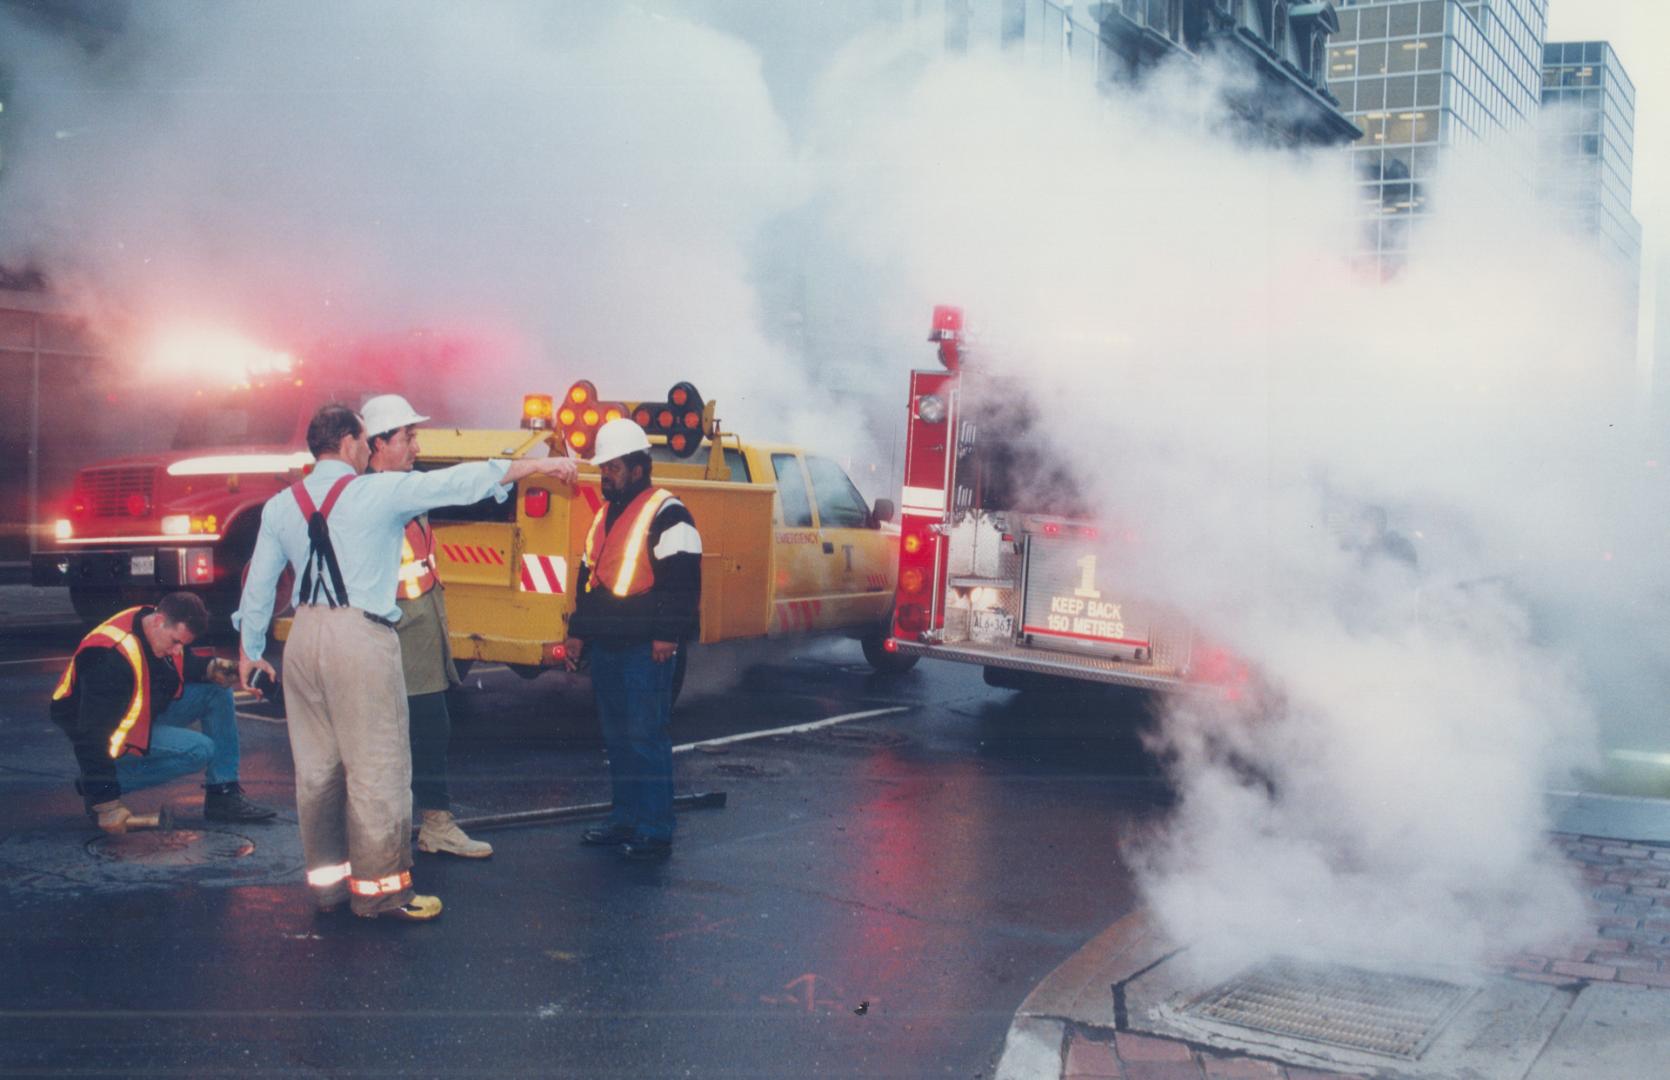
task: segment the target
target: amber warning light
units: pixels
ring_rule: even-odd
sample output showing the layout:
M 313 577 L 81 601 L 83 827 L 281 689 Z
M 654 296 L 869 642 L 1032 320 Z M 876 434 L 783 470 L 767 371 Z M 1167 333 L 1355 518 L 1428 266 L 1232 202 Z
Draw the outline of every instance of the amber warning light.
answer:
M 552 426 L 554 403 L 552 396 L 548 394 L 526 394 L 523 400 L 522 427 L 531 430 L 549 430 Z

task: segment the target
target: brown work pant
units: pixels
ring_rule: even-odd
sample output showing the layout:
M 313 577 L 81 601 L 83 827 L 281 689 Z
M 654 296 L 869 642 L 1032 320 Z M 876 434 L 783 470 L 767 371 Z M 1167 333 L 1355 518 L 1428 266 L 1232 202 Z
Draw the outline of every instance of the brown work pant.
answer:
M 369 915 L 406 904 L 411 898 L 411 768 L 407 706 L 398 636 L 393 629 L 372 622 L 358 609 L 309 605 L 299 607 L 285 649 L 283 678 L 287 721 L 294 760 L 301 839 L 309 880 L 319 907 L 331 907 L 350 895 L 354 912 Z

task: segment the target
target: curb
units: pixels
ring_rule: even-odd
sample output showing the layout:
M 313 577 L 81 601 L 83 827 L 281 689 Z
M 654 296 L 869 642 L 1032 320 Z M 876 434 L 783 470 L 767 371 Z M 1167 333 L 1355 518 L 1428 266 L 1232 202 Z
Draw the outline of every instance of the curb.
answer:
M 996 1080 L 1040 1080 L 1080 1074 L 1067 1072 L 1073 1044 L 1068 1033 L 1069 1024 L 1080 1025 L 1078 1018 L 1106 1008 L 1105 1027 L 1110 1034 L 1122 1024 L 1118 987 L 1177 952 L 1179 947 L 1154 925 L 1146 908 L 1140 908 L 1112 924 L 1053 970 L 1035 987 L 1018 1008 L 996 1070 Z

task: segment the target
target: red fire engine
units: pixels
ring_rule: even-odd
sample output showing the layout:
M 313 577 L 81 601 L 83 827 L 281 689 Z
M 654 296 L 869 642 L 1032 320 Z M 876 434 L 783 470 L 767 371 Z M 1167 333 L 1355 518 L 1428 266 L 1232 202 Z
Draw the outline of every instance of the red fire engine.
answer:
M 893 637 L 887 647 L 904 656 L 934 657 L 982 666 L 987 684 L 1020 690 L 1064 678 L 1171 692 L 1206 686 L 1233 693 L 1246 669 L 1218 650 L 1203 648 L 1185 621 L 1141 593 L 1140 584 L 1121 575 L 1116 538 L 1104 534 L 1105 524 L 1084 506 L 1070 477 L 1046 459 L 1025 436 L 1036 418 L 1018 381 L 984 369 L 965 341 L 961 309 L 937 306 L 930 340 L 937 343 L 942 369 L 912 372 L 902 499 L 902 527 Z
M 456 361 L 457 342 L 405 339 L 316 348 L 307 359 L 272 353 L 234 385 L 214 388 L 201 386 L 189 392 L 169 450 L 100 461 L 78 469 L 71 492 L 43 508 L 42 539 L 32 557 L 32 582 L 42 586 L 68 586 L 78 616 L 94 622 L 129 604 L 153 601 L 165 592 L 183 589 L 201 593 L 213 613 L 224 615 L 235 609 L 265 500 L 299 478 L 313 461 L 304 441 L 308 421 L 319 405 L 334 401 L 358 408 L 368 394 L 398 391 Z

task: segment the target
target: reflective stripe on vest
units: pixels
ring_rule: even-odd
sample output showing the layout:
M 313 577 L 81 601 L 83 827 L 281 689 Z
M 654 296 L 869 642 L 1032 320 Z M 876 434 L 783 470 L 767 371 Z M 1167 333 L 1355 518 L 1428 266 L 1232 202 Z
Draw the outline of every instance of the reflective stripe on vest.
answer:
M 587 584 L 588 593 L 601 581 L 615 595 L 622 598 L 647 592 L 655 583 L 646 541 L 655 516 L 673 496 L 663 488 L 642 492 L 622 512 L 613 529 L 606 527 L 608 504 L 599 509 L 586 541 L 585 560 L 590 569 Z
M 108 752 L 111 758 L 118 758 L 124 751 L 143 754 L 148 751 L 151 715 L 151 682 L 149 668 L 137 636 L 136 618 L 141 608 L 135 607 L 116 614 L 89 632 L 82 640 L 52 696 L 53 701 L 64 700 L 75 691 L 75 665 L 83 651 L 92 648 L 116 649 L 128 661 L 134 677 L 134 693 L 124 714 L 110 737 Z M 174 696 L 178 698 L 183 691 L 184 680 L 182 657 L 170 657 L 179 677 Z
M 400 598 L 410 600 L 420 598 L 437 584 L 432 532 L 420 524 L 422 518 L 415 518 L 406 524 L 402 550 L 402 562 L 399 570 L 398 591 Z

